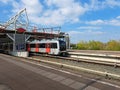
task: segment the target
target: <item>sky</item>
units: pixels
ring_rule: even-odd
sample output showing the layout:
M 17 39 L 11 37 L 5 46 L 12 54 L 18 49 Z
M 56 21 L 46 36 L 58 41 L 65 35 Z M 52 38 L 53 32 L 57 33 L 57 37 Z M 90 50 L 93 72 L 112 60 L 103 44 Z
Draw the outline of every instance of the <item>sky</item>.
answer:
M 0 0 L 0 12 L 1 10 L 0 17 L 0 22 L 5 22 L 14 15 L 21 10 L 21 9 L 26 8 L 30 24 L 32 24 L 36 25 L 40 27 L 46 26 L 47 27 L 54 27 L 61 26 L 61 31 L 69 34 L 71 43 L 77 43 L 81 41 L 87 41 L 92 40 L 104 42 L 108 42 L 110 40 L 120 40 L 120 0 Z

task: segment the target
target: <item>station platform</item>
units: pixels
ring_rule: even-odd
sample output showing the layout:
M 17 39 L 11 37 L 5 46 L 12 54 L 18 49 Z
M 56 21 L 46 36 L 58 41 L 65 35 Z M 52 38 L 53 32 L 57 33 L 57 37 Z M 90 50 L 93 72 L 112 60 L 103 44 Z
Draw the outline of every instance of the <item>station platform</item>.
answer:
M 14 56 L 23 57 L 28 57 L 29 56 L 29 52 L 27 51 L 15 51 L 17 52 L 12 51 L 8 53 Z

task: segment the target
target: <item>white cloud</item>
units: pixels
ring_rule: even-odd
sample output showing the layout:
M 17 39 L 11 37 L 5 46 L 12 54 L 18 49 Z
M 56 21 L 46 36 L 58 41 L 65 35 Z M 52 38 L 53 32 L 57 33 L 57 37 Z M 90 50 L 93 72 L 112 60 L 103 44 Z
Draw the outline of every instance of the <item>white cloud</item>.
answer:
M 81 35 L 96 35 L 94 36 L 104 34 L 104 32 L 100 31 L 89 30 L 83 31 L 77 31 L 71 30 L 73 31 L 69 31 L 68 33 L 72 38 L 73 36 L 73 38 L 77 36 L 78 37 Z
M 42 11 L 43 6 L 42 5 L 39 1 L 40 0 L 34 0 L 30 2 L 30 0 L 21 0 L 22 4 L 23 2 L 24 7 L 26 7 L 27 8 L 28 14 L 33 15 L 39 15 Z M 29 2 L 29 3 L 28 4 L 28 2 Z
M 43 13 L 43 15 L 47 15 L 48 16 L 43 16 L 39 18 L 41 19 L 39 20 L 38 18 L 37 23 L 38 21 L 38 20 L 40 21 L 41 20 L 45 20 L 42 22 L 45 24 L 52 24 L 56 25 L 61 24 L 59 25 L 66 23 L 72 23 L 79 22 L 80 20 L 80 18 L 79 17 L 84 14 L 85 14 L 85 12 L 93 10 L 105 9 L 103 8 L 109 7 L 120 6 L 120 1 L 114 0 L 107 0 L 103 1 L 95 0 L 90 0 L 90 3 L 86 3 L 82 4 L 79 2 L 74 1 L 76 0 L 45 0 L 45 2 L 49 9 Z M 109 23 L 105 21 L 99 19 L 99 20 L 91 22 L 93 24 L 100 24 Z M 117 25 L 119 25 L 118 23 Z
M 75 36 L 78 35 L 83 34 L 83 32 L 77 31 L 76 31 L 72 30 L 74 31 L 70 31 L 67 33 L 71 36 Z
M 101 35 L 105 33 L 101 31 L 98 31 L 88 30 L 86 33 L 93 35 Z
M 101 29 L 101 27 L 95 26 L 80 26 L 82 27 L 78 27 L 77 29 L 84 30 L 97 30 Z
M 0 0 L 0 2 L 10 4 L 12 4 L 13 8 L 12 12 L 14 13 L 17 12 L 23 8 L 27 8 L 28 15 L 31 22 L 36 24 L 49 25 L 61 25 L 67 23 L 75 23 L 80 21 L 80 16 L 84 14 L 88 11 L 103 9 L 103 8 L 110 7 L 120 6 L 120 1 L 118 0 L 103 0 L 105 1 L 97 0 L 90 0 L 90 2 L 82 3 L 80 1 L 72 0 L 42 0 L 44 1 L 38 0 L 31 0 L 33 1 L 25 0 L 18 0 L 20 1 L 12 0 Z M 107 21 L 102 20 L 99 20 L 90 22 L 87 23 L 96 24 L 102 24 L 106 22 Z M 117 21 L 113 21 L 116 22 L 118 23 L 119 22 Z M 116 24 L 118 25 L 120 24 Z
M 109 25 L 116 26 L 120 26 L 120 16 L 116 17 L 115 19 L 105 20 L 99 20 L 101 19 L 92 21 L 88 21 L 84 22 L 87 24 L 94 25 Z
M 10 2 L 14 0 L 0 0 L 0 2 L 5 3 L 3 4 L 8 4 Z
M 45 4 L 46 2 L 48 6 L 54 6 L 54 5 L 58 7 L 63 7 L 63 8 L 67 6 L 74 5 L 73 1 L 74 3 L 74 0 L 45 0 Z
M 98 31 L 93 30 L 79 31 L 74 30 L 67 32 L 69 34 L 71 41 L 71 43 L 77 43 L 82 40 L 88 41 L 91 40 L 98 40 L 96 39 L 100 40 L 101 38 L 100 37 L 104 34 L 106 33 L 101 31 L 96 30 Z
M 47 15 L 47 17 L 40 17 L 44 19 L 45 18 L 52 20 L 52 22 L 48 22 L 47 20 L 48 24 L 52 23 L 50 24 L 62 24 L 70 22 L 68 23 L 77 22 L 79 21 L 79 16 L 85 13 L 86 9 L 81 5 L 80 4 L 79 2 L 75 2 L 74 0 L 45 0 L 45 1 L 50 9 L 52 6 L 53 8 L 44 12 L 44 15 L 48 14 Z
M 88 21 L 87 20 L 86 24 L 97 25 L 101 25 L 106 23 L 104 22 L 106 21 L 102 20 L 98 19 L 100 20 Z
M 120 16 L 115 17 L 118 19 L 120 19 Z
M 31 15 L 35 16 L 33 15 L 39 15 L 42 11 L 42 7 L 43 7 L 41 3 L 40 4 L 39 0 L 35 0 L 31 2 L 28 0 L 22 0 L 19 2 L 15 2 L 17 1 L 12 2 L 13 8 L 12 12 L 13 11 L 14 12 L 18 12 L 20 9 L 27 8 L 27 11 L 28 15 L 33 16 Z
M 91 10 L 98 10 L 103 9 L 108 7 L 112 8 L 116 7 L 120 7 L 120 0 L 103 0 L 105 1 L 99 0 L 90 0 L 90 4 L 88 5 L 88 9 Z
M 120 1 L 118 0 L 107 0 L 105 1 L 106 5 L 110 6 L 108 7 L 120 6 Z
M 108 21 L 108 25 L 119 26 L 120 26 L 120 20 L 113 19 L 113 20 Z
M 40 0 L 34 0 L 31 2 L 28 0 L 22 0 L 18 2 L 14 1 L 13 3 L 12 1 L 13 9 L 12 11 L 14 12 L 18 11 L 22 8 L 27 8 L 28 15 L 30 19 L 33 23 L 40 24 L 55 25 L 61 25 L 65 23 L 74 23 L 79 21 L 79 16 L 85 13 L 86 11 L 86 7 L 85 9 L 84 5 L 81 5 L 80 2 L 76 2 L 75 0 L 46 0 L 44 1 L 44 5 L 42 5 L 43 2 L 38 1 Z

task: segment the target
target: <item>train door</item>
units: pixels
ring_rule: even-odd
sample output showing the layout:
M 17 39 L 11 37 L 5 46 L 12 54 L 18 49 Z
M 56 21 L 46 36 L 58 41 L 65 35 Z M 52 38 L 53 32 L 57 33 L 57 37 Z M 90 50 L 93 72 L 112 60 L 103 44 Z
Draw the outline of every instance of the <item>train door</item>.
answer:
M 27 50 L 29 53 L 30 49 L 30 44 L 27 44 Z
M 37 42 L 36 45 L 35 52 L 39 52 L 39 44 Z
M 58 53 L 58 49 L 59 51 L 57 44 L 57 42 L 53 42 L 52 44 L 51 42 L 51 54 L 57 55 Z
M 50 53 L 50 43 L 46 43 L 46 53 Z

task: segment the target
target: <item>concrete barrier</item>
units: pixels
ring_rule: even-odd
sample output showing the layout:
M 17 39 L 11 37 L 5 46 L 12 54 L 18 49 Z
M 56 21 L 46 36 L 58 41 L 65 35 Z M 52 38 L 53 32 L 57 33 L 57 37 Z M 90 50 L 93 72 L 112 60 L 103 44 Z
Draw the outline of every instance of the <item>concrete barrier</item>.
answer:
M 12 55 L 14 56 L 23 57 L 28 57 L 29 53 L 26 51 L 12 51 L 8 53 Z

